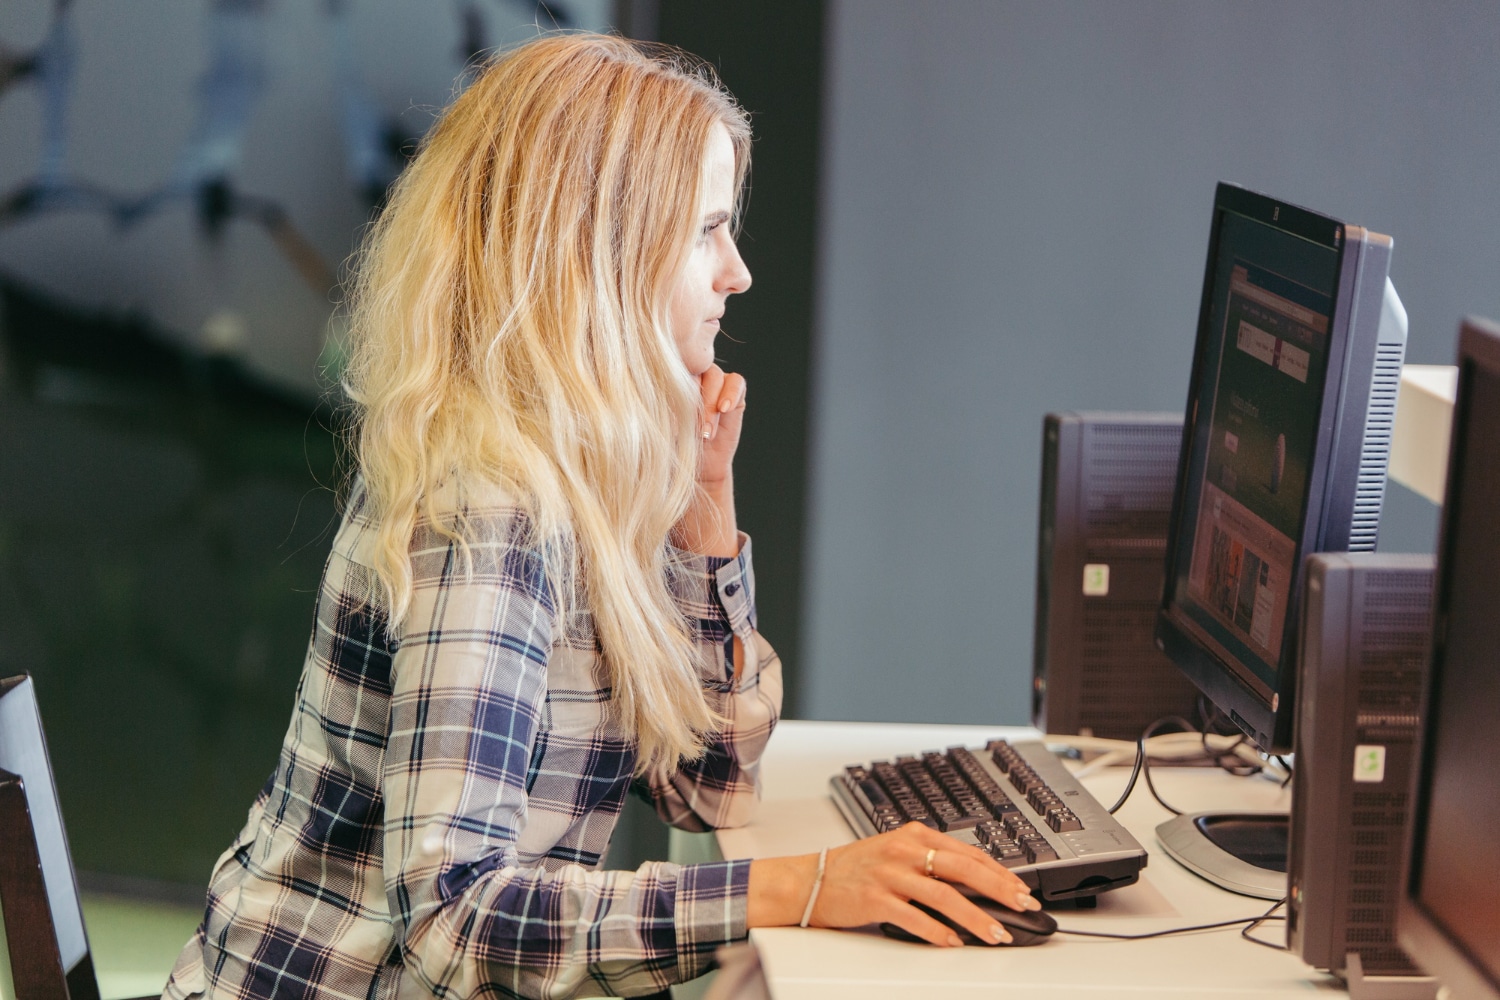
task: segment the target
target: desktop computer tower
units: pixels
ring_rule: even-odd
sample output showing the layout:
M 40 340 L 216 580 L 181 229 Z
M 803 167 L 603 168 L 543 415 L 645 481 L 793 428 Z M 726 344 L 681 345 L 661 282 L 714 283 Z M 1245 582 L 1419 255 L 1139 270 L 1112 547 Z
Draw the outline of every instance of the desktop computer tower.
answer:
M 1359 975 L 1417 976 L 1421 974 L 1396 943 L 1395 920 L 1410 783 L 1417 765 L 1420 707 L 1432 640 L 1433 556 L 1372 553 L 1329 553 L 1307 558 L 1300 645 L 1295 766 L 1289 836 L 1287 938 L 1289 947 L 1307 963 L 1351 980 Z
M 1065 412 L 1045 416 L 1038 542 L 1032 717 L 1034 725 L 1045 732 L 1134 740 L 1155 720 L 1172 714 L 1192 718 L 1198 690 L 1155 646 L 1154 630 L 1164 577 L 1165 544 L 1182 432 L 1181 414 Z

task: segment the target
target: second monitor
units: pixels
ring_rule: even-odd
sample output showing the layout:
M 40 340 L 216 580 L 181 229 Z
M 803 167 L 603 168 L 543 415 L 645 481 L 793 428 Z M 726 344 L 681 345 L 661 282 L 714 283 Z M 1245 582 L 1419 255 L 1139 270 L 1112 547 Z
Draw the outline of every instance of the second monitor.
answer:
M 1406 334 L 1406 314 L 1389 280 L 1391 238 L 1235 186 L 1221 183 L 1217 189 L 1166 553 L 1165 580 L 1156 629 L 1156 643 L 1262 752 L 1279 755 L 1292 749 L 1298 674 L 1298 643 L 1305 557 L 1313 553 L 1372 551 L 1376 546 Z M 1175 859 L 1223 887 L 1276 899 L 1286 892 L 1287 817 L 1194 814 L 1158 827 L 1158 840 Z M 1298 759 L 1299 768 L 1324 765 Z
M 1384 490 L 1396 398 L 1406 342 L 1406 314 L 1388 278 L 1391 238 L 1228 184 L 1218 185 L 1166 555 L 1166 578 L 1156 635 L 1158 645 L 1266 754 L 1290 751 L 1295 708 L 1297 619 L 1304 556 L 1317 552 L 1374 550 Z

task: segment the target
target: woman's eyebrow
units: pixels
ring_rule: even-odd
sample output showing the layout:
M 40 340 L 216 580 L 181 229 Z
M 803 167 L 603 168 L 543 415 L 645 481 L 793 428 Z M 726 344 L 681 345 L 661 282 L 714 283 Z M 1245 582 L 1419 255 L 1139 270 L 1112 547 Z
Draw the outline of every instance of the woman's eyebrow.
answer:
M 704 225 L 706 229 L 727 222 L 730 217 L 730 213 L 726 211 L 721 210 L 708 214 L 704 219 Z

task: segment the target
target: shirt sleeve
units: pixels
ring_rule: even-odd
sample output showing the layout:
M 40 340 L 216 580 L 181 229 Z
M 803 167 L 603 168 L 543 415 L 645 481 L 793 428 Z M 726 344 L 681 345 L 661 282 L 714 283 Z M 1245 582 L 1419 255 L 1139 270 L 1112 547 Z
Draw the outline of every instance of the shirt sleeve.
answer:
M 552 868 L 518 865 L 516 842 L 527 816 L 527 777 L 546 694 L 547 664 L 558 620 L 539 557 L 512 539 L 472 544 L 472 569 L 466 574 L 458 550 L 438 536 L 413 545 L 414 596 L 393 661 L 389 739 L 384 769 L 385 888 L 407 978 L 426 995 L 545 997 L 653 992 L 707 971 L 717 946 L 746 937 L 747 861 L 685 866 L 653 861 L 634 871 L 594 871 L 575 864 Z
M 679 766 L 674 772 L 650 776 L 637 783 L 637 791 L 651 801 L 660 817 L 677 828 L 695 832 L 748 824 L 759 801 L 759 763 L 780 713 L 782 696 L 781 664 L 776 653 L 756 629 L 755 590 L 750 538 L 741 531 L 739 555 L 727 558 L 677 553 L 678 570 L 672 577 L 672 592 L 688 622 L 700 655 L 700 674 L 708 703 L 728 721 L 699 759 Z M 743 669 L 735 677 L 734 640 L 738 638 L 744 655 Z

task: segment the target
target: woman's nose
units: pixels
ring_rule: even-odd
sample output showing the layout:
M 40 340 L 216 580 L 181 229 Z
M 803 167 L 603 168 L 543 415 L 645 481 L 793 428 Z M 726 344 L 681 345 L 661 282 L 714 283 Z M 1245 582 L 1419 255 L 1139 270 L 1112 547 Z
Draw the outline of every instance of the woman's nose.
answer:
M 737 248 L 731 243 L 721 270 L 719 289 L 726 294 L 737 294 L 745 291 L 752 285 L 752 277 Z

